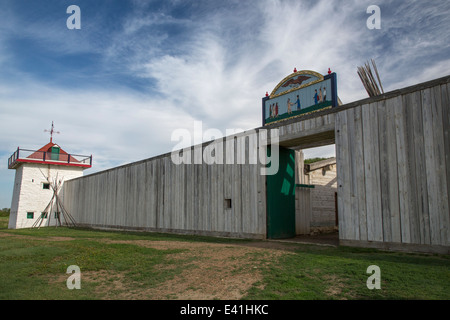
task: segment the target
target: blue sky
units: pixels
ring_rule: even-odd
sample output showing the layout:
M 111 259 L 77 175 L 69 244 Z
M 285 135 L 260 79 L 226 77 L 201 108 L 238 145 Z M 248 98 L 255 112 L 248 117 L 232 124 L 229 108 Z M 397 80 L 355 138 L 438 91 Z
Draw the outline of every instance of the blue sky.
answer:
M 224 133 L 226 129 L 251 129 L 261 125 L 261 98 L 295 68 L 312 70 L 325 74 L 330 67 L 338 76 L 338 94 L 344 104 L 367 97 L 355 69 L 371 58 L 376 60 L 386 92 L 450 74 L 450 1 L 390 1 L 286 0 L 194 1 L 58 0 L 0 0 L 0 162 L 0 207 L 10 207 L 15 170 L 7 170 L 7 159 L 17 147 L 36 149 L 47 143 L 50 136 L 43 129 L 49 129 L 52 120 L 60 133 L 53 139 L 70 153 L 93 155 L 95 164 L 86 174 L 172 151 L 177 142 L 170 141 L 172 132 L 179 128 L 193 130 L 194 121 L 202 121 L 204 130 L 214 127 Z M 81 10 L 81 30 L 68 30 L 66 8 L 77 4 Z M 381 29 L 369 30 L 366 25 L 368 5 L 378 5 L 381 10 Z M 332 155 L 333 147 L 310 151 L 307 155 Z

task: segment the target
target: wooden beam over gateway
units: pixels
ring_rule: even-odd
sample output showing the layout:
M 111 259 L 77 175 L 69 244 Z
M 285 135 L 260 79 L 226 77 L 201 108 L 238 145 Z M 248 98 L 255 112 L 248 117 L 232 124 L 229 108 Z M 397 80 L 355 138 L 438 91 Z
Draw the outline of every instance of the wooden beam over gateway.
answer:
M 279 145 L 285 147 L 299 149 L 304 149 L 314 147 L 318 147 L 335 143 L 335 116 L 334 109 L 328 109 L 300 118 L 296 118 L 284 121 L 279 123 L 266 125 L 264 128 L 269 129 L 273 129 L 277 128 L 279 131 Z

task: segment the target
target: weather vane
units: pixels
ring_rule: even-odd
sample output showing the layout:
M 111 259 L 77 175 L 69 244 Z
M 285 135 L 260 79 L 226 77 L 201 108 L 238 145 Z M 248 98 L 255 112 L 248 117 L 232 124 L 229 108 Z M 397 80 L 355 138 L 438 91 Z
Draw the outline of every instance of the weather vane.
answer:
M 60 133 L 59 131 L 55 131 L 54 128 L 54 124 L 52 120 L 51 130 L 44 130 L 44 132 L 50 132 L 50 143 L 52 143 L 52 138 L 54 133 L 58 134 Z

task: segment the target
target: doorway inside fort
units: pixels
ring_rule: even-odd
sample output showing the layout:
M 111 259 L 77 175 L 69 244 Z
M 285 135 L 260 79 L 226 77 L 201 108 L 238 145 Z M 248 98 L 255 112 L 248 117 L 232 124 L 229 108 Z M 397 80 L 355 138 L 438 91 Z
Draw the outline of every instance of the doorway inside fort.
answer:
M 337 177 L 335 151 L 335 144 L 324 145 L 318 142 L 318 146 L 313 146 L 306 148 L 299 146 L 279 147 L 279 169 L 276 175 L 267 176 L 267 239 L 284 239 L 302 236 L 320 235 L 338 232 L 337 191 Z

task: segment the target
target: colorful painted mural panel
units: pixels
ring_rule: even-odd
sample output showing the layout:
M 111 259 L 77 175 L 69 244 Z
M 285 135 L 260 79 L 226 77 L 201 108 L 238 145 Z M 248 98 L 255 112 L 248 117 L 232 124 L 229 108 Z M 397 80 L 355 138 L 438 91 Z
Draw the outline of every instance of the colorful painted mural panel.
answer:
M 323 76 L 313 71 L 300 71 L 292 74 L 284 79 L 279 83 L 268 97 L 263 98 L 263 125 L 279 121 L 293 117 L 308 114 L 315 111 L 323 109 L 337 106 L 336 77 L 335 73 Z

